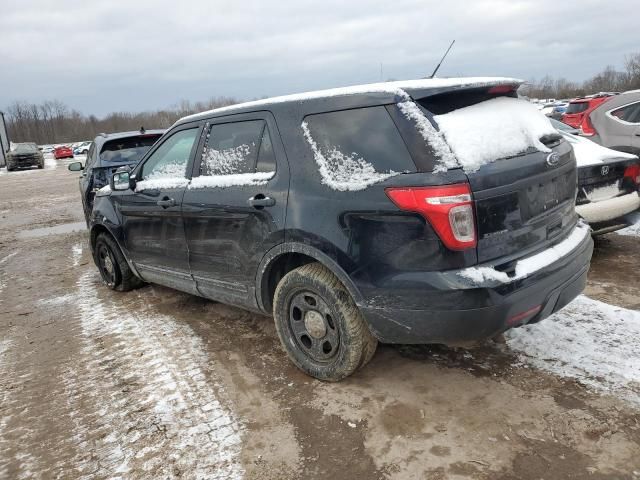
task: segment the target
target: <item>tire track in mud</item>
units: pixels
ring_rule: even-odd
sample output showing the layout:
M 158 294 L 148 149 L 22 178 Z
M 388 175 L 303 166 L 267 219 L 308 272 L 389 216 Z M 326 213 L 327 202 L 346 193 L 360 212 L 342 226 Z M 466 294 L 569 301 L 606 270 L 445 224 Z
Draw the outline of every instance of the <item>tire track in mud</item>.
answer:
M 186 474 L 196 478 L 240 478 L 243 470 L 237 461 L 241 446 L 241 428 L 231 412 L 222 406 L 217 396 L 225 394 L 218 381 L 212 386 L 207 378 L 208 362 L 200 340 L 188 326 L 175 323 L 169 316 L 150 314 L 147 309 L 133 313 L 113 299 L 101 299 L 96 289 L 97 274 L 86 273 L 78 280 L 79 302 L 83 339 L 82 353 L 87 362 L 69 371 L 65 384 L 72 413 L 88 417 L 88 422 L 77 422 L 76 434 L 91 444 L 98 431 L 102 437 L 93 442 L 95 456 L 85 466 L 97 465 L 108 473 L 136 473 L 159 476 Z M 83 465 L 83 458 L 78 458 L 78 464 Z
M 0 477 L 29 478 L 39 475 L 80 478 L 111 478 L 121 476 L 129 478 L 163 478 L 181 476 L 187 478 L 243 478 L 244 471 L 239 459 L 244 429 L 237 418 L 225 405 L 226 394 L 212 369 L 201 340 L 189 326 L 175 322 L 170 316 L 159 315 L 144 305 L 143 294 L 118 295 L 101 287 L 98 273 L 86 272 L 77 280 L 77 294 L 51 298 L 40 302 L 40 309 L 78 308 L 78 323 L 69 326 L 77 351 L 48 370 L 56 377 L 43 399 L 38 390 L 44 382 L 32 375 L 32 368 L 25 368 L 22 374 L 14 369 L 20 353 L 5 349 L 9 358 L 0 359 L 0 375 L 7 377 L 15 389 L 3 389 L 1 401 L 8 408 L 0 421 Z M 55 442 L 33 448 L 46 424 L 56 424 Z

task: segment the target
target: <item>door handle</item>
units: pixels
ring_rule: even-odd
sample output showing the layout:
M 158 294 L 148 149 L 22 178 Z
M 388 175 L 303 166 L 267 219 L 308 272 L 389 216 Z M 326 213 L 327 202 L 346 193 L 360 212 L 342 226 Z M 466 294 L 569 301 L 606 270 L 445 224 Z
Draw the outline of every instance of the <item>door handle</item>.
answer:
M 156 204 L 161 207 L 166 208 L 171 207 L 176 205 L 176 201 L 173 198 L 165 197 L 162 199 L 157 201 Z
M 262 194 L 258 194 L 248 199 L 247 203 L 251 206 L 258 208 L 269 207 L 274 206 L 276 202 L 273 198 L 265 196 Z

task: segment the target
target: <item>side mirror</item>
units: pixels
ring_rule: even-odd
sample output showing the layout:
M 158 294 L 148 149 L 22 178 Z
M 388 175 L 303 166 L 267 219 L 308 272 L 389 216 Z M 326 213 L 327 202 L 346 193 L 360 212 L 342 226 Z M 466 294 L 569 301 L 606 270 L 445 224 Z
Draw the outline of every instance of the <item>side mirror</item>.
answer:
M 68 170 L 71 171 L 82 171 L 84 168 L 82 163 L 80 162 L 73 162 L 68 165 Z
M 128 171 L 121 172 L 117 172 L 113 174 L 111 178 L 110 187 L 112 191 L 124 191 L 132 188 L 132 180 Z

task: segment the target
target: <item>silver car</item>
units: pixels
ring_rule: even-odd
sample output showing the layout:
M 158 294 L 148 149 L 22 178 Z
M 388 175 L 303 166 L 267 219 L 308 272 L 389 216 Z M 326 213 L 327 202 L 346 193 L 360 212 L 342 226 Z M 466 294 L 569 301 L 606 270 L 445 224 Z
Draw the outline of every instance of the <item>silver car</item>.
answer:
M 589 120 L 583 127 L 583 134 L 600 145 L 616 150 L 639 155 L 640 151 L 640 89 L 620 94 L 603 103 L 590 113 Z

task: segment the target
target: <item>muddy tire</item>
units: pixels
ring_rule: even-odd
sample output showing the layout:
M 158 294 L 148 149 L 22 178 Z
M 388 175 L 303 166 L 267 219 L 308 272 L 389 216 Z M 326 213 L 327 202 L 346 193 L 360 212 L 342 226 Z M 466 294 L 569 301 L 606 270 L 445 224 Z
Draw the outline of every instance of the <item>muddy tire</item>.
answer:
M 140 287 L 143 283 L 131 270 L 115 240 L 109 234 L 102 233 L 97 236 L 93 255 L 95 264 L 100 272 L 103 281 L 107 286 L 113 290 L 124 292 Z
M 276 329 L 281 342 L 289 357 L 297 367 L 309 375 L 324 381 L 338 381 L 350 375 L 369 361 L 375 352 L 377 345 L 377 341 L 370 332 L 365 320 L 345 287 L 332 272 L 319 263 L 311 263 L 298 268 L 285 275 L 277 286 L 274 297 L 274 317 Z

